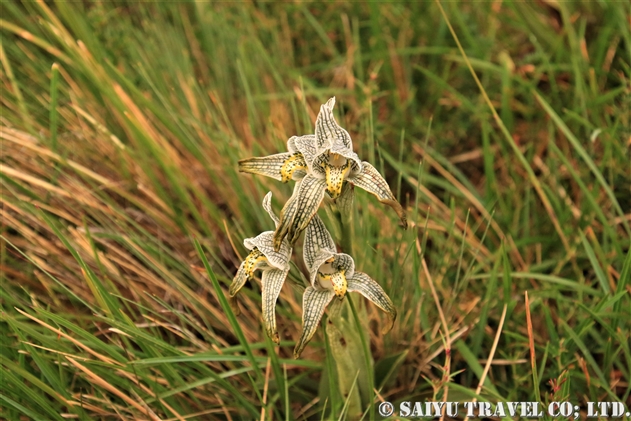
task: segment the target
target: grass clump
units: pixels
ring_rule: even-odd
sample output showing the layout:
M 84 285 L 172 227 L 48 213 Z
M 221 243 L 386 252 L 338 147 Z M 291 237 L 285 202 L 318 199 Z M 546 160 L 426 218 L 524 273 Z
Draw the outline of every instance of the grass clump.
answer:
M 351 230 L 364 242 L 354 245 L 354 256 L 391 297 L 400 314 L 391 334 L 380 336 L 381 315 L 369 305 L 357 309 L 368 314 L 376 400 L 417 401 L 570 401 L 584 408 L 587 401 L 621 401 L 630 407 L 631 263 L 630 240 L 629 91 L 631 34 L 625 3 L 443 3 L 264 4 L 3 2 L 0 26 L 2 235 L 0 245 L 1 418 L 9 419 L 344 419 L 346 403 L 336 392 L 333 363 L 323 358 L 328 344 L 319 332 L 298 361 L 291 354 L 300 326 L 301 266 L 293 266 L 277 307 L 280 347 L 273 346 L 261 327 L 259 286 L 244 288 L 240 297 L 242 313 L 236 320 L 223 294 L 247 251 L 237 240 L 270 228 L 258 205 L 265 192 L 272 191 L 276 210 L 289 197 L 291 188 L 268 179 L 238 176 L 237 160 L 282 150 L 290 135 L 312 133 L 317 107 L 332 95 L 339 101 L 338 119 L 356 141 L 357 152 L 383 173 L 409 216 L 410 230 L 398 230 L 395 216 L 358 192 Z M 326 223 L 339 230 L 332 214 Z

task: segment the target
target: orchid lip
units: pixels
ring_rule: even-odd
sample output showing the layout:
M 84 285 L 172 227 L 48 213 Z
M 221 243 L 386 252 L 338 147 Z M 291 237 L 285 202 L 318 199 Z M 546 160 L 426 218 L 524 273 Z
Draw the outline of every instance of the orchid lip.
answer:
M 325 171 L 327 189 L 326 189 L 330 197 L 334 199 L 340 196 L 344 182 L 350 171 L 350 163 L 347 159 L 343 158 L 345 162 L 341 165 L 334 165 L 330 162 L 321 164 Z M 332 160 L 337 162 L 337 157 Z
M 347 291 L 348 283 L 345 274 L 346 270 L 339 270 L 332 273 L 325 274 L 321 272 L 318 272 L 318 279 L 322 287 L 326 289 L 332 289 L 337 297 L 341 299 L 344 297 Z

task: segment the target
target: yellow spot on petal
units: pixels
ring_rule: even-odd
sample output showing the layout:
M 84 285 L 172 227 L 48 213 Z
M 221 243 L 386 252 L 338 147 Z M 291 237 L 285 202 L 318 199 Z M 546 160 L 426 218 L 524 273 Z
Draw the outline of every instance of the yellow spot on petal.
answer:
M 244 270 L 246 274 L 248 279 L 252 279 L 251 278 L 254 272 L 260 264 L 267 261 L 267 259 L 263 253 L 255 247 L 246 258 L 244 262 Z
M 285 160 L 282 166 L 280 171 L 281 175 L 281 182 L 285 183 L 292 179 L 294 172 L 298 170 L 307 170 L 307 165 L 305 159 L 301 153 L 295 153 L 290 157 Z
M 347 289 L 348 284 L 345 275 L 345 270 L 339 270 L 341 271 L 330 274 L 323 274 L 320 272 L 318 272 L 318 277 L 321 284 L 325 281 L 329 281 L 331 283 L 336 296 L 341 299 L 346 295 Z

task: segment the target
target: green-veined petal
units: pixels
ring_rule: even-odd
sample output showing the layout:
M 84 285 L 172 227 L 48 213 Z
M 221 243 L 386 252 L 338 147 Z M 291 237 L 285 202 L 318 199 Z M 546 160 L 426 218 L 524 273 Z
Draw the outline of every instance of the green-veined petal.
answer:
M 333 261 L 331 264 L 332 267 L 338 270 L 344 270 L 348 278 L 353 277 L 355 272 L 355 264 L 353 259 L 350 255 L 343 253 L 336 253 Z
M 289 244 L 293 244 L 298 238 L 300 234 L 307 226 L 313 216 L 317 211 L 320 204 L 324 196 L 326 182 L 322 179 L 317 178 L 312 175 L 307 175 L 301 182 L 296 184 L 293 195 L 285 205 L 281 211 L 279 224 L 274 234 L 274 248 L 279 251 L 282 241 L 286 236 Z
M 345 182 L 342 191 L 341 195 L 335 200 L 338 210 L 341 214 L 349 216 L 352 212 L 354 200 L 354 184 L 347 182 Z
M 339 141 L 335 141 L 331 147 L 330 152 L 336 154 L 343 156 L 351 162 L 351 174 L 355 174 L 362 171 L 363 164 L 357 154 L 351 149 Z
M 389 325 L 384 329 L 382 333 L 387 333 L 393 327 L 397 314 L 396 310 L 391 300 L 380 285 L 366 274 L 361 272 L 355 272 L 355 274 L 347 279 L 347 291 L 360 293 L 365 297 L 376 305 L 381 309 L 386 312 L 390 320 Z
M 262 314 L 267 334 L 277 345 L 280 341 L 276 326 L 276 315 L 275 311 L 276 303 L 282 287 L 285 281 L 288 271 L 284 270 L 265 270 L 262 275 Z
M 316 138 L 314 134 L 308 134 L 310 135 L 297 136 L 293 136 L 288 140 L 287 145 L 289 152 L 294 153 L 301 153 L 303 156 L 310 170 L 311 170 L 311 166 L 316 156 L 316 149 L 315 140 Z
M 303 249 L 303 258 L 306 266 L 311 275 L 310 278 L 312 286 L 318 269 L 324 262 L 332 257 L 336 254 L 336 249 L 334 241 L 323 222 L 316 214 L 310 222 L 306 230 Z
M 362 171 L 357 175 L 349 177 L 348 181 L 372 194 L 376 196 L 380 202 L 387 204 L 395 210 L 400 218 L 402 227 L 407 230 L 407 219 L 405 211 L 393 195 L 387 183 L 378 171 L 369 163 L 365 161 L 362 164 Z
M 288 149 L 292 152 L 300 152 L 304 158 L 308 168 L 308 172 L 321 178 L 325 178 L 325 171 L 322 164 L 328 161 L 328 155 L 325 150 L 318 153 L 316 150 L 316 139 L 315 135 L 306 135 L 302 136 L 294 136 L 288 140 Z
M 341 142 L 347 148 L 352 150 L 352 142 L 350 136 L 347 131 L 338 125 L 333 114 L 333 108 L 335 104 L 335 96 L 319 107 L 321 108 L 316 120 L 316 127 L 315 132 L 316 140 L 315 144 L 316 148 L 316 152 L 318 155 L 324 151 L 331 148 L 336 140 Z
M 263 157 L 255 157 L 244 159 L 239 161 L 239 171 L 249 173 L 267 176 L 280 181 L 286 182 L 291 179 L 298 180 L 305 176 L 307 167 L 302 155 L 287 152 Z
M 332 290 L 324 290 L 316 289 L 311 286 L 307 287 L 303 296 L 303 328 L 301 336 L 294 350 L 294 358 L 298 358 L 306 345 L 313 336 L 324 313 L 325 309 L 335 295 Z
M 278 269 L 287 270 L 289 269 L 289 263 L 291 252 L 291 246 L 286 241 L 282 241 L 278 250 L 275 250 L 273 243 L 274 232 L 270 231 L 266 231 L 253 238 L 244 239 L 244 244 L 250 251 L 255 247 L 265 255 L 269 264 L 270 265 Z
M 274 222 L 276 227 L 277 225 L 278 227 L 279 220 L 275 213 L 272 211 L 271 204 L 272 192 L 268 192 L 264 198 L 262 204 L 263 208 L 264 208 Z
M 231 284 L 229 289 L 229 293 L 230 297 L 234 297 L 240 290 L 244 285 L 248 279 L 247 269 L 246 267 L 247 265 L 246 261 L 242 262 Z
M 281 181 L 281 169 L 286 160 L 290 158 L 293 155 L 290 153 L 281 153 L 263 157 L 254 157 L 241 160 L 238 163 L 239 171 L 249 173 L 267 176 L 275 179 Z

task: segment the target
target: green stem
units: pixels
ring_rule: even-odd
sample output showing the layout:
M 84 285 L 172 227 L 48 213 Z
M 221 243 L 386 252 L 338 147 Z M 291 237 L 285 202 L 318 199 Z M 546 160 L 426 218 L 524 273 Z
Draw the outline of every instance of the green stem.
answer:
M 327 372 L 329 396 L 329 405 L 331 406 L 330 413 L 330 417 L 333 417 L 337 410 L 338 406 L 338 401 L 339 389 L 338 384 L 336 381 L 336 364 L 331 346 L 331 337 L 329 336 L 327 327 L 328 323 L 323 320 L 322 325 L 323 330 L 325 333 L 325 342 L 326 360 L 325 358 Z M 326 401 L 323 410 L 323 414 L 326 408 Z
M 348 301 L 357 329 L 363 349 L 365 368 L 367 374 L 368 386 L 368 405 L 369 417 L 371 421 L 374 420 L 374 380 L 372 366 L 372 356 L 370 352 L 368 339 L 365 334 L 365 325 L 361 323 L 360 319 L 356 310 L 352 297 L 349 297 Z
M 353 218 L 352 213 L 342 214 L 339 210 L 335 212 L 341 228 L 341 235 L 342 237 L 340 242 L 342 247 L 342 251 L 354 257 L 353 250 Z

